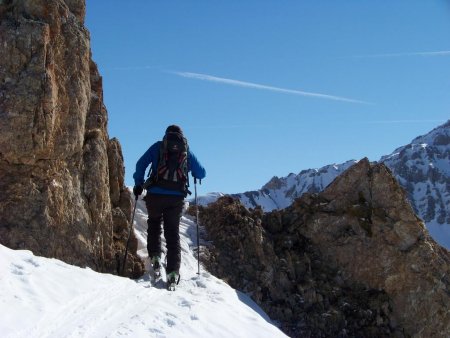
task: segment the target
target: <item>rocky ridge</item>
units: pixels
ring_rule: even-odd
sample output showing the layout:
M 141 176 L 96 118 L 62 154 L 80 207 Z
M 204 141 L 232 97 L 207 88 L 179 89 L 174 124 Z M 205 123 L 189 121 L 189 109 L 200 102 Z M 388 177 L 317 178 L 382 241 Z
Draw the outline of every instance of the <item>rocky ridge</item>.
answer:
M 365 159 L 350 167 L 320 194 L 304 194 L 286 209 L 264 213 L 260 207 L 248 210 L 236 198 L 224 197 L 206 207 L 201 207 L 201 221 L 210 242 L 203 255 L 203 262 L 211 272 L 228 281 L 231 286 L 246 291 L 275 320 L 279 321 L 284 331 L 292 337 L 446 337 L 450 329 L 450 313 L 448 307 L 450 300 L 450 254 L 430 237 L 423 223 L 415 214 L 407 200 L 405 193 L 384 164 L 372 165 Z
M 128 231 L 131 211 L 130 194 L 124 184 L 124 167 L 120 143 L 115 139 L 110 140 L 107 131 L 107 112 L 103 102 L 102 79 L 91 56 L 89 31 L 84 27 L 85 5 L 84 0 L 2 0 L 0 4 L 0 112 L 0 243 L 11 248 L 32 250 L 35 255 L 58 258 L 72 264 L 90 267 L 98 271 L 117 273 Z M 137 277 L 143 273 L 143 264 L 136 255 L 137 241 L 133 237 L 126 275 Z

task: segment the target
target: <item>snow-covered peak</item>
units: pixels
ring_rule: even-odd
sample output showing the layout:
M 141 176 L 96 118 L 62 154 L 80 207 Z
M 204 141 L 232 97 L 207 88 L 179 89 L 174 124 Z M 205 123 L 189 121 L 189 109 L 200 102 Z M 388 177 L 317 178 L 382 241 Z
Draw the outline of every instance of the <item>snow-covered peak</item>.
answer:
M 431 131 L 424 135 L 416 137 L 411 143 L 414 144 L 418 144 L 440 146 L 448 146 L 450 142 L 450 120 L 442 125 L 435 128 Z
M 384 162 L 393 158 L 404 156 L 406 152 L 412 153 L 415 152 L 424 152 L 429 154 L 433 152 L 439 152 L 444 154 L 448 154 L 449 150 L 450 140 L 450 120 L 444 124 L 435 128 L 431 131 L 425 135 L 419 136 L 414 139 L 408 144 L 400 147 L 395 150 L 391 154 L 384 156 L 380 159 L 380 162 Z M 449 158 L 446 159 L 450 160 Z

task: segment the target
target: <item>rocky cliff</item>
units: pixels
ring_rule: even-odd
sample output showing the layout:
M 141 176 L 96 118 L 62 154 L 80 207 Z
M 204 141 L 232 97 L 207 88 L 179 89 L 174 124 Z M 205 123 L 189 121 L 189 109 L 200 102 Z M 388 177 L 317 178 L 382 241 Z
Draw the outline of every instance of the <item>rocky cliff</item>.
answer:
M 201 222 L 211 243 L 206 249 L 203 257 L 204 263 L 213 273 L 226 280 L 234 287 L 248 292 L 272 318 L 279 321 L 286 333 L 294 337 L 447 337 L 450 330 L 450 254 L 430 237 L 423 223 L 414 213 L 403 190 L 384 164 L 371 165 L 365 158 L 348 169 L 320 194 L 305 194 L 286 209 L 265 213 L 260 208 L 248 210 L 236 198 L 224 197 L 207 207 L 201 208 Z
M 107 131 L 107 112 L 103 103 L 102 80 L 91 56 L 89 31 L 84 27 L 85 0 L 2 0 L 0 6 L 0 243 L 15 249 L 28 249 L 39 255 L 54 257 L 79 266 L 88 266 L 99 271 L 116 272 L 122 255 L 129 225 L 131 209 L 130 195 L 123 184 L 124 169 L 120 145 L 116 139 L 110 140 Z M 133 239 L 126 274 L 137 277 L 142 273 L 143 265 L 136 255 L 137 241 Z

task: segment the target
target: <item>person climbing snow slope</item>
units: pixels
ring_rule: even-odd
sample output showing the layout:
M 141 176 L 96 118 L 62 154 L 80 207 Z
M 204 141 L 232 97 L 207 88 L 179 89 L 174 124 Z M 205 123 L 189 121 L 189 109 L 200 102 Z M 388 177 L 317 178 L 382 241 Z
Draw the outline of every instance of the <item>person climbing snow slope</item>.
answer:
M 138 198 L 146 188 L 147 193 L 144 198 L 148 213 L 148 231 L 147 248 L 155 276 L 160 276 L 161 260 L 161 222 L 163 223 L 164 235 L 166 242 L 167 256 L 167 286 L 168 290 L 174 290 L 179 281 L 179 274 L 181 255 L 179 225 L 185 198 L 189 193 L 189 171 L 195 179 L 202 180 L 206 175 L 206 171 L 191 151 L 180 127 L 176 125 L 170 125 L 166 130 L 163 140 L 155 143 L 145 152 L 137 162 L 135 172 L 133 176 L 135 183 L 133 190 L 134 195 Z M 146 170 L 149 165 L 151 165 L 147 181 L 144 179 Z

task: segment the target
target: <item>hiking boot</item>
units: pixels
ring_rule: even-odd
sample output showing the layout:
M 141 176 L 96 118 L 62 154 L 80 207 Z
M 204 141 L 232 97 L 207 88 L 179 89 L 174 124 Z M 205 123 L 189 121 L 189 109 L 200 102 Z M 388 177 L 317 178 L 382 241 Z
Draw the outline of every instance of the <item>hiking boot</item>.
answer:
M 173 271 L 175 272 L 170 272 L 167 276 L 167 289 L 170 291 L 175 291 L 176 284 L 177 286 L 178 284 L 180 279 L 180 275 L 177 272 Z
M 158 256 L 153 256 L 151 260 L 152 266 L 155 276 L 160 276 L 161 265 L 160 260 L 161 262 L 161 258 Z

